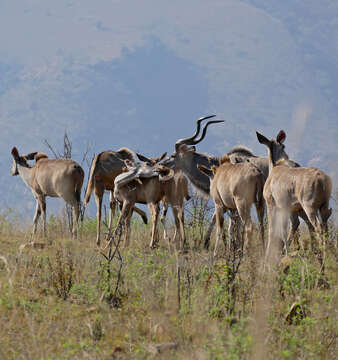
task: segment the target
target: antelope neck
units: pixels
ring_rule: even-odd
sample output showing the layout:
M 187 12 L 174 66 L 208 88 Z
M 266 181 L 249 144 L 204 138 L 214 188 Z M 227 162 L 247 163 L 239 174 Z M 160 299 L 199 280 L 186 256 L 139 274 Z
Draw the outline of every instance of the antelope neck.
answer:
M 32 168 L 27 167 L 17 164 L 17 168 L 20 176 L 24 182 L 28 187 L 31 187 L 30 181 L 31 179 L 32 171 L 31 173 Z

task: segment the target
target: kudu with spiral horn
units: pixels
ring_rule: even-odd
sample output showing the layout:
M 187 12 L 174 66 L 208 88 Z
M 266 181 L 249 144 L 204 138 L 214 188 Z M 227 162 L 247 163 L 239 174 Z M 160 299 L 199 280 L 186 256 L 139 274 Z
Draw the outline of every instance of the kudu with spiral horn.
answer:
M 200 165 L 210 168 L 214 165 L 219 166 L 219 160 L 217 157 L 197 152 L 194 145 L 200 143 L 205 137 L 207 132 L 207 128 L 212 124 L 222 123 L 225 120 L 216 120 L 208 121 L 203 127 L 201 136 L 199 137 L 202 121 L 215 117 L 215 115 L 212 115 L 204 117 L 197 120 L 197 128 L 193 136 L 178 140 L 175 144 L 175 152 L 168 158 L 162 162 L 163 165 L 176 170 L 181 170 L 187 177 L 198 191 L 206 196 L 210 196 L 210 181 L 209 177 L 200 171 L 197 166 Z M 213 216 L 212 222 L 207 231 L 204 243 L 205 248 L 209 248 L 209 241 L 212 228 L 215 222 L 215 217 Z

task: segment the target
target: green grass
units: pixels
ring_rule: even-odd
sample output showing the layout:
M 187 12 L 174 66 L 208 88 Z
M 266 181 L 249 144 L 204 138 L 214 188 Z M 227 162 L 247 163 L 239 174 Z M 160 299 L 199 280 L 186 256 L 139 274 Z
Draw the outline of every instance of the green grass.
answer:
M 121 248 L 123 263 L 118 291 L 114 293 L 119 266 L 119 261 L 112 260 L 109 276 L 107 262 L 95 246 L 96 222 L 92 219 L 85 219 L 79 240 L 72 240 L 66 231 L 67 227 L 58 218 L 52 218 L 48 224 L 49 238 L 36 240 L 46 244 L 44 248 L 19 247 L 30 239 L 29 229 L 17 230 L 17 219 L 12 221 L 3 216 L 0 221 L 0 359 L 146 359 L 153 357 L 165 359 L 333 359 L 336 355 L 337 317 L 337 266 L 334 246 L 328 246 L 325 274 L 321 274 L 318 259 L 310 252 L 303 254 L 295 252 L 285 265 L 263 272 L 260 240 L 256 233 L 250 252 L 244 255 L 237 270 L 239 258 L 221 255 L 214 261 L 209 253 L 197 247 L 203 243 L 198 237 L 202 229 L 190 226 L 187 232 L 192 249 L 188 254 L 180 255 L 169 249 L 160 235 L 160 247 L 154 251 L 149 249 L 151 225 L 134 224 L 129 249 Z M 178 346 L 155 354 L 150 345 L 174 343 Z M 296 303 L 296 310 L 290 315 L 291 306 Z M 337 236 L 336 230 L 332 229 L 332 237 Z

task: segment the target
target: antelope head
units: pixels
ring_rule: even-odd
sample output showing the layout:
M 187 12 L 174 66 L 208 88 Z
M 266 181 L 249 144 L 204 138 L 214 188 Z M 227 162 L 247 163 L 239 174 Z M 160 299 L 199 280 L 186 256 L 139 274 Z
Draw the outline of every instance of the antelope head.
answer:
M 161 163 L 168 167 L 172 168 L 176 168 L 184 171 L 187 167 L 187 164 L 191 163 L 198 153 L 196 153 L 196 149 L 194 145 L 198 144 L 203 140 L 206 135 L 207 130 L 208 126 L 212 124 L 224 122 L 224 120 L 218 120 L 208 121 L 203 128 L 201 136 L 197 139 L 195 139 L 199 136 L 201 129 L 201 122 L 205 120 L 217 116 L 215 115 L 211 115 L 209 116 L 203 117 L 197 120 L 197 125 L 195 133 L 190 137 L 178 140 L 175 144 L 175 152 L 168 158 Z
M 285 151 L 285 145 L 283 144 L 286 138 L 286 133 L 282 130 L 281 129 L 276 138 L 276 140 L 274 139 L 269 140 L 263 135 L 256 131 L 257 138 L 260 143 L 263 144 L 268 147 L 269 159 L 272 164 L 272 166 L 275 166 L 278 161 L 282 159 L 288 160 L 288 156 Z
M 154 165 L 159 163 L 160 162 L 166 157 L 167 153 L 167 151 L 160 156 L 156 158 L 148 158 L 145 156 L 139 153 L 136 153 L 137 156 L 140 161 L 144 162 L 149 166 L 154 166 Z
M 198 164 L 203 165 L 210 168 L 213 165 L 218 163 L 218 159 L 208 155 L 196 152 L 195 145 L 202 141 L 206 134 L 208 126 L 212 124 L 224 122 L 224 120 L 219 120 L 209 121 L 204 125 L 201 136 L 198 139 L 201 129 L 201 122 L 216 115 L 212 115 L 210 116 L 204 117 L 197 120 L 197 128 L 195 134 L 188 138 L 178 140 L 175 145 L 175 152 L 168 158 L 162 162 L 163 165 L 174 169 L 183 171 L 195 187 L 200 190 L 205 194 L 209 194 L 210 188 L 210 182 L 209 177 L 200 171 L 197 167 Z
M 16 147 L 13 147 L 11 153 L 13 158 L 12 167 L 10 171 L 11 176 L 15 176 L 19 175 L 18 166 L 27 167 L 25 168 L 30 168 L 30 165 L 28 164 L 28 160 L 34 160 L 34 158 L 37 153 L 38 152 L 28 153 L 30 154 L 24 156 L 20 156 L 18 151 Z
M 125 160 L 124 163 L 125 165 L 123 169 L 121 174 L 120 174 L 115 178 L 114 183 L 116 187 L 116 190 L 121 187 L 129 183 L 134 180 L 141 184 L 142 184 L 142 179 L 156 177 L 158 177 L 160 181 L 167 181 L 171 179 L 174 175 L 174 170 L 168 168 L 162 165 L 156 164 L 153 166 L 149 166 L 147 163 L 143 164 L 139 163 L 135 165 L 131 160 Z

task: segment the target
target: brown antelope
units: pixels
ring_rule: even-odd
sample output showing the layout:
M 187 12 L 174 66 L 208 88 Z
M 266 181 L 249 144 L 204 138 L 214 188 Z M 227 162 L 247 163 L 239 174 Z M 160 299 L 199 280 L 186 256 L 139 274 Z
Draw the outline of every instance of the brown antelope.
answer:
M 174 176 L 174 171 L 161 165 L 154 165 L 154 173 L 152 177 L 142 178 L 136 178 L 130 177 L 130 181 L 128 183 L 122 182 L 119 186 L 120 178 L 129 178 L 120 174 L 115 180 L 115 184 L 114 197 L 123 204 L 121 212 L 113 236 L 115 236 L 120 225 L 124 226 L 126 246 L 129 246 L 130 221 L 131 211 L 135 203 L 147 204 L 152 216 L 152 232 L 150 246 L 152 249 L 155 245 L 157 234 L 157 227 L 159 212 L 159 202 L 163 200 L 165 196 L 171 205 L 176 205 L 175 200 L 175 196 L 172 197 L 172 185 L 169 184 Z M 175 224 L 180 224 L 180 231 L 183 247 L 185 244 L 185 240 L 183 222 L 183 215 L 174 212 L 175 220 Z M 126 160 L 126 164 L 129 169 L 134 165 Z
M 289 215 L 293 213 L 297 213 L 302 210 L 305 212 L 309 221 L 313 227 L 316 234 L 321 240 L 323 231 L 326 228 L 328 219 L 331 214 L 331 209 L 329 209 L 329 201 L 332 189 L 332 182 L 329 176 L 322 171 L 315 168 L 295 167 L 290 167 L 287 156 L 284 151 L 284 143 L 286 136 L 285 132 L 281 130 L 276 139 L 268 139 L 256 131 L 258 141 L 268 147 L 269 171 L 269 175 L 264 187 L 264 197 L 267 207 L 269 226 L 269 239 L 266 253 L 268 254 L 273 237 L 280 238 L 284 243 L 287 252 L 288 248 L 288 243 L 286 235 Z M 275 232 L 279 229 L 280 233 Z M 279 246 L 283 243 L 280 241 Z
M 30 187 L 37 201 L 35 214 L 33 222 L 33 235 L 36 231 L 39 218 L 42 212 L 43 220 L 43 232 L 46 236 L 46 196 L 55 197 L 60 197 L 73 207 L 74 219 L 72 233 L 75 238 L 77 235 L 77 227 L 79 215 L 81 199 L 81 192 L 84 176 L 84 171 L 75 161 L 68 159 L 49 159 L 46 154 L 31 153 L 25 156 L 20 156 L 16 146 L 11 151 L 13 158 L 13 162 L 11 170 L 11 176 L 20 175 L 25 184 Z M 27 161 L 35 159 L 36 163 L 32 168 Z
M 210 116 L 204 117 L 197 120 L 197 128 L 195 133 L 190 137 L 178 140 L 175 145 L 175 152 L 167 159 L 162 162 L 162 164 L 170 168 L 183 171 L 184 175 L 186 175 L 196 189 L 204 195 L 206 196 L 210 196 L 210 181 L 209 177 L 198 169 L 196 165 L 201 165 L 210 169 L 212 165 L 219 166 L 219 160 L 217 157 L 197 152 L 194 145 L 198 144 L 204 139 L 209 125 L 224 122 L 223 120 L 208 121 L 204 127 L 201 135 L 198 139 L 201 129 L 201 123 L 203 120 L 216 116 L 212 115 Z M 208 228 L 204 240 L 204 246 L 207 250 L 209 247 L 211 233 L 216 220 L 215 214 L 214 213 L 211 223 Z M 232 232 L 234 222 L 230 219 L 237 216 L 236 210 L 230 210 L 229 234 L 232 238 L 233 230 Z M 263 218 L 259 220 L 263 222 Z
M 253 154 L 251 150 L 244 146 L 240 145 L 232 148 L 226 155 L 229 155 L 231 163 L 236 163 L 248 161 L 259 169 L 260 169 L 264 176 L 265 182 L 268 177 L 269 173 L 269 159 L 264 157 L 259 157 Z M 291 225 L 287 240 L 289 245 L 293 239 L 297 242 L 299 247 L 298 236 L 296 236 L 300 224 L 299 217 L 303 219 L 307 226 L 312 239 L 313 235 L 314 229 L 303 210 L 299 210 L 299 211 L 291 213 L 290 219 L 291 221 Z M 291 167 L 300 167 L 300 165 L 292 160 L 288 159 L 288 155 L 284 152 L 284 145 L 280 145 L 277 150 L 277 143 L 274 155 L 276 163 L 279 159 L 284 159 L 284 163 Z
M 166 215 L 168 210 L 169 204 L 171 205 L 175 221 L 175 225 L 174 242 L 176 239 L 179 230 L 183 244 L 185 242 L 184 221 L 184 198 L 188 201 L 190 197 L 188 189 L 188 182 L 186 178 L 182 172 L 174 168 L 174 177 L 169 180 L 164 184 L 166 189 L 164 198 L 162 200 L 163 205 L 162 214 L 160 220 L 163 226 L 164 230 L 164 240 L 169 240 L 166 228 Z M 141 154 L 137 154 L 138 158 L 149 166 L 154 166 L 158 162 L 158 158 L 148 158 Z M 160 161 L 166 156 L 166 152 L 160 159 Z
M 125 167 L 124 160 L 135 162 L 135 158 L 133 152 L 126 148 L 122 148 L 117 151 L 107 150 L 95 156 L 92 162 L 84 203 L 85 208 L 90 200 L 91 194 L 94 190 L 95 199 L 97 207 L 97 231 L 96 244 L 100 245 L 101 214 L 102 210 L 102 201 L 105 189 L 110 191 L 110 205 L 109 228 L 109 233 L 111 232 L 112 224 L 112 220 L 115 215 L 116 203 L 114 196 L 114 181 L 117 176 L 122 173 L 123 168 Z M 144 223 L 147 224 L 147 218 L 146 213 L 135 206 L 134 211 L 136 212 L 141 216 Z
M 214 256 L 216 256 L 219 242 L 221 236 L 224 219 L 224 213 L 228 210 L 236 210 L 245 228 L 245 248 L 251 244 L 252 231 L 253 227 L 250 214 L 251 205 L 255 203 L 258 217 L 263 220 L 264 212 L 264 204 L 263 195 L 264 177 L 261 171 L 248 162 L 243 162 L 235 164 L 231 164 L 229 156 L 226 155 L 220 159 L 220 166 L 213 165 L 210 169 L 201 165 L 197 167 L 211 179 L 210 190 L 210 194 L 214 201 L 216 218 L 217 234 L 214 252 Z M 262 222 L 260 222 L 260 228 L 262 239 L 263 249 L 264 247 L 264 227 Z

